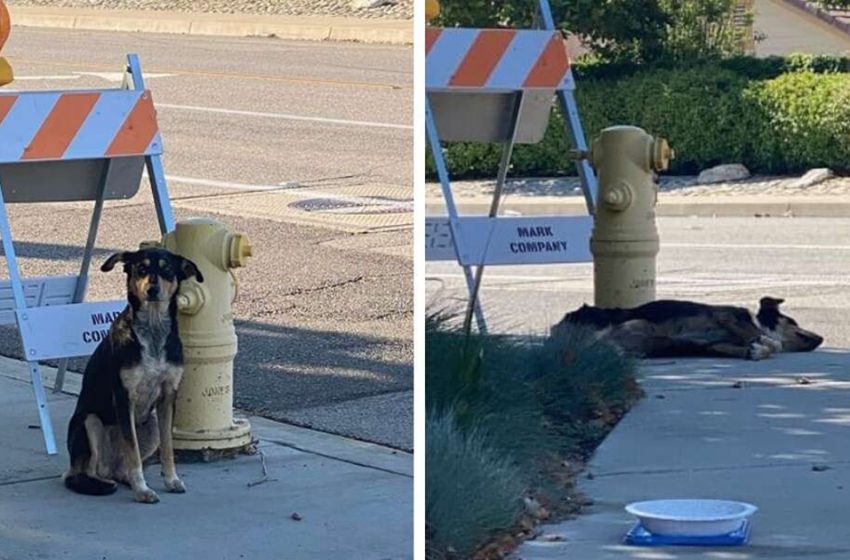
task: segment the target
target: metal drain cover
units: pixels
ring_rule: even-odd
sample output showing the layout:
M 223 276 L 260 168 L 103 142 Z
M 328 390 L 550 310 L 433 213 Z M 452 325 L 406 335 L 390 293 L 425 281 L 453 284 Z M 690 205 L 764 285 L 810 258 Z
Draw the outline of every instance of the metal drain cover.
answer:
M 347 200 L 343 198 L 312 198 L 298 201 L 288 204 L 290 208 L 308 212 L 343 214 L 384 214 L 407 213 L 411 211 L 407 204 L 401 201 L 396 202 L 391 200 L 375 199 L 374 203 L 367 199 L 361 200 Z

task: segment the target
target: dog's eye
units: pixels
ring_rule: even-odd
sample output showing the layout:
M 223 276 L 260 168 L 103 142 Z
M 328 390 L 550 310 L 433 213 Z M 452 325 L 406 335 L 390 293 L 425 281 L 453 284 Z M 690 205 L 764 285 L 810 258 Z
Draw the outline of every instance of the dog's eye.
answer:
M 142 276 L 144 276 L 148 275 L 149 271 L 147 267 L 143 266 L 139 266 L 137 269 L 138 274 Z

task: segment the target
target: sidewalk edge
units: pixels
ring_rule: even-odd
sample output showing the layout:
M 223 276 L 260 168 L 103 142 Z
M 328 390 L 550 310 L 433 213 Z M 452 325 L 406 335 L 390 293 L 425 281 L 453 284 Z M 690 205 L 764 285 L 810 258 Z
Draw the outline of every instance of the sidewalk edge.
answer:
M 17 6 L 11 6 L 13 26 L 108 31 L 161 33 L 192 35 L 245 37 L 274 37 L 282 39 L 298 40 L 353 42 L 400 45 L 413 45 L 413 23 L 406 20 L 374 20 L 374 25 L 369 25 L 373 20 L 337 17 L 321 18 L 290 16 L 236 16 L 212 14 L 189 14 L 170 12 L 141 12 L 128 10 L 126 14 L 114 11 L 99 13 L 95 10 L 87 10 L 72 8 L 55 8 L 45 9 Z

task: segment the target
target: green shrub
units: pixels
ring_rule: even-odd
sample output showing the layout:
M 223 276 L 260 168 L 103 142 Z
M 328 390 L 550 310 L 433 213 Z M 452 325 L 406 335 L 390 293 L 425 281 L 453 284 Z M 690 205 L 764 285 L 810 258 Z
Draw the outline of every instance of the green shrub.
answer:
M 845 172 L 850 168 L 850 76 L 845 74 L 818 75 L 811 72 L 799 72 L 781 76 L 773 80 L 755 85 L 744 93 L 751 114 L 757 115 L 760 126 L 754 130 L 752 158 L 762 163 L 760 171 L 773 172 L 798 172 L 811 167 L 826 167 Z
M 547 476 L 551 459 L 587 455 L 641 394 L 636 382 L 636 361 L 626 356 L 611 343 L 597 338 L 592 330 L 581 327 L 558 329 L 548 338 L 466 335 L 459 330 L 457 318 L 447 314 L 430 314 L 426 320 L 426 520 L 428 524 L 429 558 L 440 559 L 450 546 L 464 556 L 487 540 L 494 530 L 511 526 L 519 511 L 518 496 L 530 488 L 557 500 L 564 492 L 563 479 Z
M 750 56 L 738 55 L 721 59 L 711 63 L 685 63 L 674 61 L 660 61 L 653 63 L 651 67 L 630 61 L 610 62 L 593 55 L 586 55 L 573 63 L 572 70 L 581 87 L 581 81 L 589 79 L 622 79 L 643 71 L 664 69 L 671 70 L 717 65 L 721 68 L 752 80 L 768 80 L 790 72 L 810 71 L 817 73 L 850 73 L 850 56 L 801 54 L 797 53 L 783 57 L 774 55 L 762 58 Z
M 578 36 L 603 59 L 610 62 L 629 61 L 646 63 L 664 60 L 687 60 L 723 57 L 738 51 L 738 31 L 731 24 L 735 0 L 610 0 L 604 3 L 597 0 L 550 0 L 555 26 Z M 490 27 L 501 26 L 524 28 L 534 26 L 538 0 L 443 0 L 441 17 L 433 23 L 444 26 Z
M 440 414 L 429 414 L 426 420 L 426 469 L 425 480 L 427 536 L 432 557 L 440 556 L 439 552 L 453 548 L 465 558 L 497 530 L 510 527 L 516 520 L 522 509 L 521 497 L 526 487 L 522 473 L 505 455 L 490 448 L 484 436 L 473 429 L 459 430 L 451 411 Z
M 539 344 L 527 339 L 504 336 L 467 336 L 453 327 L 451 316 L 431 315 L 426 319 L 426 410 L 439 414 L 451 410 L 460 428 L 474 430 L 486 437 L 492 447 L 505 453 L 514 463 L 526 466 L 539 458 L 541 453 L 554 452 L 558 445 L 550 436 L 543 414 L 542 404 L 538 397 L 535 382 L 530 376 L 529 362 Z
M 597 337 L 596 332 L 592 329 L 576 325 L 559 325 L 539 350 L 536 368 L 540 376 L 540 396 L 546 417 L 565 435 L 565 441 L 570 442 L 574 452 L 585 453 L 596 446 L 599 441 L 643 394 L 637 382 L 637 360 L 624 354 L 614 343 Z
M 847 102 L 850 89 L 850 74 L 830 72 L 847 65 L 846 59 L 798 57 L 784 60 L 785 68 L 803 68 L 807 70 L 788 72 L 770 80 L 749 79 L 741 69 L 729 69 L 734 63 L 704 65 L 691 68 L 659 68 L 631 73 L 622 78 L 589 78 L 578 82 L 576 97 L 586 134 L 589 140 L 605 127 L 617 124 L 635 125 L 668 139 L 676 154 L 669 172 L 673 174 L 692 174 L 719 163 L 742 162 L 754 173 L 796 173 L 812 167 L 828 166 L 839 172 L 850 171 L 848 124 L 850 120 L 850 106 Z M 516 146 L 511 176 L 557 176 L 575 174 L 575 167 L 567 157 L 570 147 L 561 117 L 554 113 L 544 139 L 540 144 Z M 445 154 L 453 178 L 493 177 L 498 166 L 499 146 L 486 144 L 454 143 L 446 146 Z M 769 75 L 776 71 L 775 61 L 769 61 L 752 73 Z M 434 176 L 429 153 L 429 175 Z M 811 70 L 816 66 L 823 74 Z

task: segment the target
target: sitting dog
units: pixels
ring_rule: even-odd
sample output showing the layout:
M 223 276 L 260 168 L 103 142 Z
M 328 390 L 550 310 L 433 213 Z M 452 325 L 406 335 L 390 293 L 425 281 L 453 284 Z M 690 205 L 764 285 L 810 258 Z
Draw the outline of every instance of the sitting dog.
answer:
M 116 263 L 123 262 L 127 280 L 128 305 L 112 324 L 108 334 L 96 349 L 87 364 L 77 405 L 69 424 L 67 442 L 71 466 L 64 476 L 65 485 L 76 492 L 92 495 L 110 494 L 117 489 L 116 481 L 130 485 L 137 502 L 154 503 L 160 499 L 147 485 L 143 473 L 143 462 L 159 449 L 162 472 L 167 491 L 179 493 L 185 492 L 185 486 L 176 473 L 172 441 L 172 423 L 175 397 L 183 373 L 183 348 L 178 334 L 176 297 L 181 282 L 192 276 L 203 283 L 202 274 L 193 262 L 164 250 L 155 248 L 114 254 L 100 268 L 105 272 L 113 269 Z
M 780 312 L 779 307 L 785 300 L 768 297 L 760 299 L 760 306 L 755 318 L 746 308 L 730 306 L 717 306 L 685 301 L 667 300 L 654 301 L 632 309 L 605 309 L 586 305 L 566 315 L 553 329 L 553 333 L 574 324 L 589 326 L 597 330 L 599 336 L 614 340 L 626 353 L 645 358 L 687 356 L 717 356 L 756 360 L 766 358 L 775 352 L 793 352 L 812 351 L 823 342 L 823 338 L 815 333 L 800 328 L 796 321 Z

